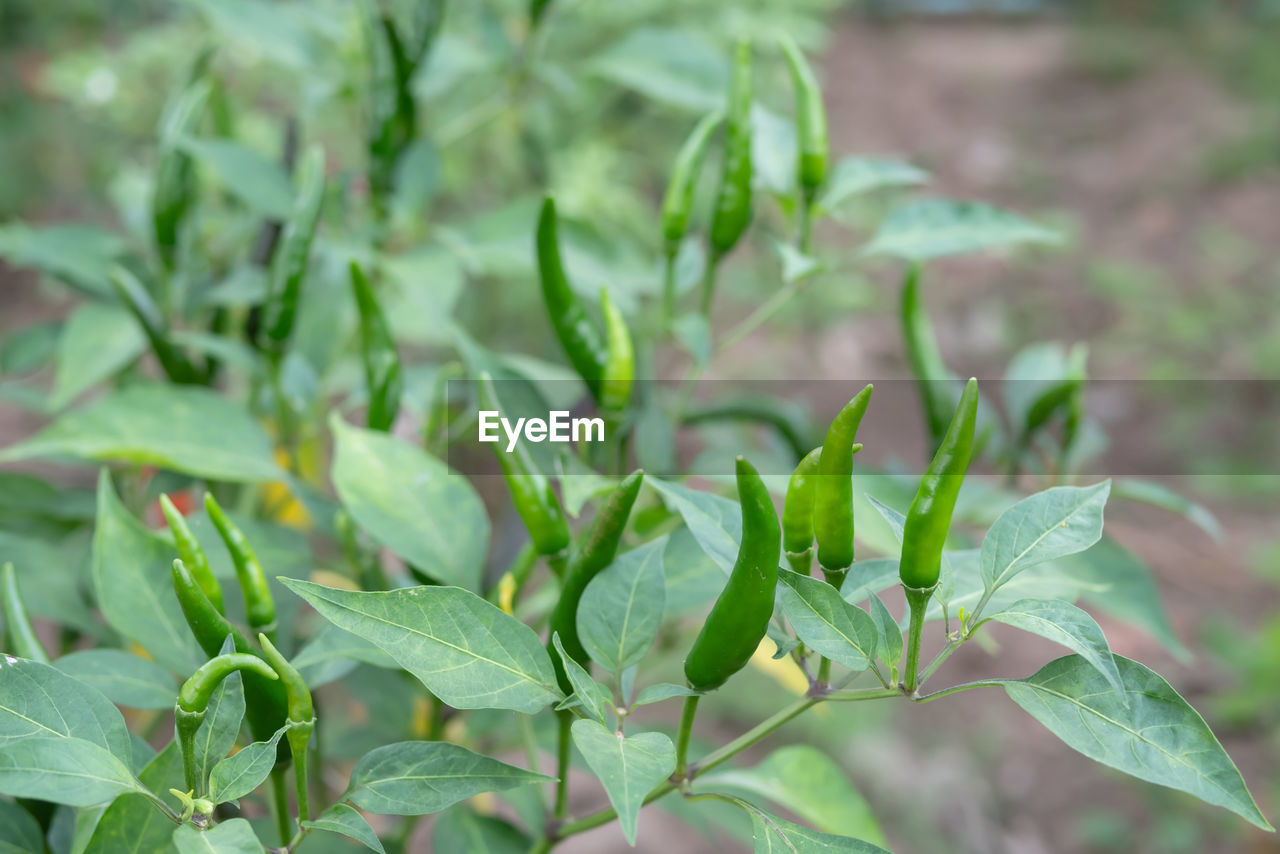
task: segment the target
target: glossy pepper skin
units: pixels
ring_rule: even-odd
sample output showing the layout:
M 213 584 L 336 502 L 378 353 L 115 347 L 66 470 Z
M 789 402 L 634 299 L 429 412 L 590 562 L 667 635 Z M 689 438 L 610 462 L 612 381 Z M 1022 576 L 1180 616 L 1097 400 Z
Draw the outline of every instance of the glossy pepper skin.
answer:
M 724 122 L 724 114 L 718 111 L 706 115 L 696 125 L 680 149 L 671 170 L 661 209 L 662 232 L 665 250 L 670 255 L 676 253 L 688 229 L 699 174 L 714 133 Z
M 263 329 L 275 349 L 282 349 L 292 335 L 302 288 L 306 276 L 311 248 L 323 204 L 326 185 L 324 150 L 316 145 L 306 152 L 301 163 L 297 196 L 269 270 L 268 293 L 264 309 Z
M 635 357 L 631 336 L 624 317 L 614 304 L 607 289 L 601 289 L 601 309 L 605 323 L 606 337 L 606 357 L 603 369 L 599 399 L 603 412 L 614 414 L 624 412 L 630 400 L 635 372 Z
M 174 505 L 167 494 L 161 494 L 159 501 L 162 511 L 175 542 L 179 555 L 187 569 L 220 615 L 225 613 L 221 587 L 213 573 L 203 549 L 187 524 L 184 516 Z
M 900 567 L 900 580 L 909 591 L 931 591 L 938 583 L 942 551 L 947 537 L 956 500 L 972 453 L 978 398 L 977 380 L 971 378 L 967 384 L 942 442 L 921 481 L 905 520 Z
M 243 533 L 226 515 L 211 493 L 206 493 L 204 497 L 204 507 L 229 552 L 244 599 L 247 619 L 251 630 L 264 632 L 269 636 L 274 636 L 276 627 L 276 608 L 266 575 L 252 547 Z
M 699 691 L 715 690 L 745 666 L 765 635 L 773 610 L 781 545 L 779 520 L 767 488 L 756 470 L 743 457 L 737 457 L 736 478 L 742 511 L 743 533 L 739 552 L 727 584 L 711 610 L 685 661 L 684 670 L 690 687 Z
M 7 561 L 0 570 L 0 599 L 3 605 L 2 609 L 6 651 L 18 657 L 49 664 L 50 660 L 32 625 L 19 589 L 14 565 Z
M 386 431 L 390 429 L 398 413 L 402 391 L 402 371 L 398 352 L 388 324 L 368 281 L 358 264 L 351 262 L 350 277 L 358 310 L 362 360 L 364 365 L 368 397 L 367 426 L 373 430 Z
M 710 241 L 713 252 L 718 255 L 726 254 L 733 249 L 752 218 L 751 110 L 753 97 L 752 62 L 750 45 L 742 40 L 736 47 L 726 117 L 726 130 L 720 184 L 716 200 L 710 235 Z
M 846 404 L 831 423 L 822 447 L 815 484 L 814 532 L 817 545 L 818 561 L 829 581 L 839 587 L 854 559 L 854 530 L 852 472 L 852 458 L 860 446 L 855 444 L 856 434 L 871 397 L 873 386 L 868 385 Z
M 540 280 L 544 301 L 555 333 L 571 364 L 582 379 L 594 398 L 599 401 L 607 354 L 607 346 L 600 333 L 589 317 L 577 294 L 573 291 L 563 267 L 559 246 L 557 216 L 553 199 L 547 198 L 542 206 L 536 233 L 536 252 Z
M 180 384 L 197 384 L 203 381 L 202 375 L 171 340 L 168 325 L 158 307 L 145 287 L 132 272 L 121 266 L 116 266 L 110 271 L 108 278 L 118 298 L 124 307 L 132 313 L 141 327 L 156 358 L 166 375 L 172 382 Z
M 540 470 L 525 444 L 518 441 L 510 454 L 496 443 L 493 447 L 513 499 L 513 503 L 527 530 L 538 554 L 548 556 L 558 555 L 568 547 L 571 537 L 569 526 L 549 480 Z M 485 372 L 478 382 L 480 406 L 486 410 L 501 411 L 491 377 Z
M 920 288 L 920 267 L 913 264 L 906 273 L 902 288 L 901 317 L 908 360 L 919 387 L 931 443 L 931 449 L 936 449 L 950 421 L 947 394 L 950 375 L 939 351 L 934 330 L 923 303 Z
M 812 198 L 825 180 L 828 168 L 829 148 L 826 115 L 820 88 L 803 54 L 789 36 L 783 36 L 779 42 L 791 73 L 795 95 L 795 123 L 798 149 L 797 182 L 806 198 Z
M 583 666 L 588 666 L 590 658 L 579 638 L 576 619 L 579 602 L 589 582 L 612 562 L 616 555 L 629 517 L 642 485 L 643 471 L 637 470 L 626 477 L 605 500 L 580 545 L 570 558 L 559 600 L 551 615 L 549 638 L 558 633 L 565 652 Z M 560 685 L 566 693 L 571 693 L 572 687 L 557 656 L 553 654 L 552 658 Z
M 309 688 L 301 675 L 288 659 L 279 652 L 265 634 L 260 634 L 259 638 L 264 658 L 278 676 L 285 689 L 288 703 L 288 726 L 286 737 L 293 761 L 299 817 L 303 821 L 310 820 L 309 789 L 307 774 L 307 749 L 316 724 L 313 700 Z
M 796 572 L 808 575 L 811 571 L 813 543 L 814 539 L 813 518 L 815 498 L 815 482 L 822 448 L 818 447 L 807 454 L 796 467 L 789 480 L 782 517 L 782 528 L 783 548 L 789 563 Z

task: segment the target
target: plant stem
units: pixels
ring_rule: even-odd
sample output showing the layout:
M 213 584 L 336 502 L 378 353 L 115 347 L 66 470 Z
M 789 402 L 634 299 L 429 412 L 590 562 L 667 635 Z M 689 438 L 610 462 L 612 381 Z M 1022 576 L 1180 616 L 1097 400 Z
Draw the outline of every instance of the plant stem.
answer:
M 925 614 L 933 589 L 920 590 L 903 586 L 910 609 L 910 622 L 908 634 L 907 653 L 904 669 L 904 689 L 908 695 L 914 695 L 919 683 L 918 674 L 921 639 Z
M 525 753 L 528 769 L 536 773 L 541 773 L 537 743 L 532 724 L 532 719 L 530 715 L 518 713 L 519 726 L 522 744 Z M 538 800 L 544 816 L 547 806 L 544 787 L 536 786 Z
M 664 264 L 663 285 L 663 320 L 662 329 L 664 334 L 669 332 L 675 317 L 676 305 L 676 262 L 677 252 L 673 249 L 667 250 Z
M 918 681 L 921 685 L 936 672 L 936 671 L 959 647 L 964 642 L 963 639 L 954 639 L 949 641 L 945 647 L 937 654 L 933 660 L 920 674 Z
M 811 192 L 805 191 L 798 210 L 798 248 L 804 255 L 809 255 L 811 251 L 812 219 L 813 198 Z
M 290 841 L 290 824 L 287 787 L 284 768 L 278 766 L 271 771 L 272 797 L 272 812 L 274 816 L 281 844 L 287 846 Z
M 699 695 L 685 697 L 676 747 L 676 764 L 674 779 L 680 781 L 686 780 L 688 769 L 687 756 L 690 738 L 698 704 L 700 699 Z
M 839 702 L 850 702 L 898 697 L 903 696 L 903 690 L 898 687 L 867 689 L 843 691 L 835 691 L 827 695 L 824 699 Z
M 991 679 L 987 680 L 978 680 L 954 686 L 925 695 L 911 698 L 916 702 L 923 703 L 956 693 L 976 688 L 989 687 L 1003 687 L 1009 682 L 1018 680 L 998 679 Z
M 709 328 L 710 324 L 711 311 L 719 264 L 721 257 L 720 253 L 712 249 L 708 256 L 701 285 L 701 313 L 706 320 Z
M 746 318 L 743 322 L 726 334 L 717 347 L 717 351 L 724 351 L 739 342 L 769 320 L 791 300 L 799 290 L 801 280 L 794 280 L 785 284 Z
M 563 710 L 556 713 L 559 725 L 558 738 L 558 753 L 557 772 L 558 778 L 553 816 L 556 820 L 564 820 L 568 814 L 569 771 L 571 747 L 571 728 L 573 717 L 569 711 Z
M 832 662 L 829 658 L 823 656 L 820 661 L 816 682 L 819 685 L 825 687 L 829 685 Z

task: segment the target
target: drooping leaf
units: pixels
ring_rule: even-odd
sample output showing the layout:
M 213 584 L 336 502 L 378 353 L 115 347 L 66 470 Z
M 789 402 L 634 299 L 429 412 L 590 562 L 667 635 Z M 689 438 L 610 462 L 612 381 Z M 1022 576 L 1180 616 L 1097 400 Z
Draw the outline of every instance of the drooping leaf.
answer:
M 125 763 L 96 743 L 79 738 L 49 735 L 34 735 L 0 744 L 0 794 L 48 801 L 75 807 L 88 807 L 108 803 L 123 794 L 142 790 Z
M 1022 599 L 990 615 L 989 619 L 1004 623 L 1053 641 L 1071 649 L 1096 668 L 1127 703 L 1119 673 L 1102 629 L 1088 613 L 1066 601 L 1047 599 Z
M 844 600 L 836 589 L 824 581 L 787 570 L 780 570 L 778 588 L 783 612 L 799 638 L 818 653 L 854 671 L 866 670 L 875 656 L 877 629 L 875 623 L 867 613 Z
M 453 804 L 482 792 L 499 791 L 514 787 L 547 781 L 551 778 L 480 755 L 457 745 L 441 742 L 403 742 L 377 748 L 364 756 L 354 768 L 345 798 L 367 811 L 375 814 L 422 815 L 437 812 Z
M 1103 511 L 1110 489 L 1110 480 L 1090 487 L 1054 487 L 1023 499 L 1002 514 L 987 532 L 981 547 L 982 578 L 988 589 L 994 590 L 1028 567 L 1083 551 L 1098 542 L 1102 531 Z
M 353 840 L 374 851 L 385 854 L 385 849 L 374 830 L 360 812 L 346 803 L 340 802 L 332 806 L 314 820 L 302 822 L 303 827 L 338 834 Z M 464 850 L 460 848 L 451 850 Z
M 264 854 L 265 850 L 248 821 L 242 818 L 235 818 L 219 823 L 204 831 L 197 830 L 190 824 L 183 825 L 174 830 L 172 837 L 178 854 Z
M 52 666 L 32 661 L 0 656 L 0 747 L 37 737 L 85 740 L 118 757 L 127 764 L 131 759 L 132 744 L 125 722 L 118 709 L 102 694 Z
M 572 735 L 574 743 L 592 771 L 600 780 L 611 803 L 617 812 L 620 825 L 629 844 L 635 845 L 639 811 L 647 794 L 671 775 L 675 768 L 676 758 L 674 745 L 666 735 L 653 731 L 625 737 L 593 721 L 577 719 L 572 726 Z
M 577 617 L 579 636 L 591 659 L 614 674 L 640 663 L 656 638 L 662 622 L 665 603 L 665 579 L 662 558 L 666 542 L 661 540 L 648 543 L 622 555 L 590 582 L 582 597 Z
M 416 447 L 387 434 L 350 426 L 335 415 L 330 422 L 336 445 L 332 474 L 337 493 L 354 519 L 374 537 L 404 559 L 437 580 L 471 590 L 479 590 L 485 557 L 488 551 L 489 523 L 481 500 L 469 483 L 449 470 L 448 466 Z
M 171 674 L 158 664 L 128 652 L 105 648 L 73 652 L 57 660 L 53 666 L 81 682 L 94 687 L 115 704 L 139 710 L 156 710 L 172 708 L 178 686 Z
M 439 698 L 455 708 L 503 708 L 532 714 L 560 698 L 551 661 L 533 629 L 472 593 L 455 587 L 418 587 L 382 592 L 356 592 L 324 587 L 313 583 L 289 579 L 282 581 L 333 624 L 378 646 L 428 687 Z

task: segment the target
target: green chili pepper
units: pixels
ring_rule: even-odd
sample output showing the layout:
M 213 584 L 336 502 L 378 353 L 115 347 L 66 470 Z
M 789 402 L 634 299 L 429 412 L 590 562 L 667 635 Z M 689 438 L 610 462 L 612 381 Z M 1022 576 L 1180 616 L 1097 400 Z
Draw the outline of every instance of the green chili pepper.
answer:
M 183 139 L 194 131 L 210 93 L 210 84 L 197 73 L 194 80 L 180 93 L 166 109 L 160 123 L 158 160 L 152 195 L 152 215 L 155 244 L 164 267 L 173 270 L 182 227 L 196 196 L 196 175 L 191 156 L 180 147 Z
M 247 620 L 253 632 L 263 632 L 274 638 L 276 627 L 276 608 L 266 575 L 254 551 L 241 530 L 228 518 L 211 493 L 205 493 L 204 505 L 209 516 L 229 552 L 244 599 Z
M 504 474 L 515 507 L 529 533 L 538 554 L 550 556 L 558 555 L 568 547 L 571 537 L 569 527 L 550 482 L 540 470 L 525 444 L 518 441 L 511 452 L 507 453 L 495 444 L 494 450 Z M 486 373 L 481 373 L 478 388 L 481 407 L 486 410 L 501 411 L 491 377 Z
M 914 264 L 908 269 L 903 283 L 901 316 L 908 359 L 919 388 L 929 433 L 931 450 L 936 448 L 947 428 L 950 405 L 947 392 L 950 376 L 938 348 L 936 336 L 922 301 L 920 290 L 920 267 Z
M 3 606 L 3 616 L 7 651 L 18 657 L 49 664 L 50 660 L 31 623 L 18 586 L 15 567 L 11 562 L 6 562 L 3 566 L 0 583 Z
M 238 653 L 216 655 L 197 669 L 180 688 L 174 712 L 179 744 L 182 752 L 186 784 L 190 790 L 203 792 L 204 782 L 199 777 L 195 761 L 195 740 L 198 729 L 206 717 L 208 706 L 213 692 L 225 678 L 238 671 L 255 674 L 263 680 L 277 681 L 277 673 L 260 658 L 254 655 Z
M 612 562 L 617 553 L 631 510 L 634 505 L 643 481 L 643 472 L 638 470 L 625 477 L 607 498 L 593 521 L 582 542 L 570 559 L 558 602 L 550 618 L 550 637 L 558 633 L 564 649 L 572 658 L 585 666 L 589 665 L 589 656 L 579 639 L 576 620 L 578 605 L 589 582 Z M 568 693 L 572 688 L 557 655 L 552 654 L 560 686 Z
M 190 573 L 220 615 L 225 613 L 221 587 L 213 573 L 203 549 L 189 528 L 184 517 L 173 504 L 167 494 L 161 494 L 159 502 L 169 528 L 174 538 L 179 555 Z
M 298 194 L 269 269 L 267 298 L 264 307 L 263 329 L 277 348 L 282 348 L 292 334 L 302 287 L 306 275 L 311 248 L 323 203 L 326 185 L 324 151 L 316 145 L 304 155 L 300 169 Z
M 720 255 L 726 254 L 735 246 L 752 217 L 751 111 L 753 96 L 752 69 L 750 45 L 744 40 L 737 45 L 728 100 L 727 120 L 720 186 L 716 200 L 710 238 L 712 249 Z
M 274 670 L 285 687 L 288 704 L 288 727 L 286 735 L 293 761 L 296 792 L 300 821 L 310 821 L 309 792 L 307 769 L 307 748 L 316 725 L 313 700 L 309 688 L 300 673 L 275 647 L 265 634 L 259 634 L 259 640 L 266 660 Z
M 257 653 L 241 632 L 216 610 L 181 560 L 174 560 L 172 567 L 172 577 L 175 594 L 194 637 L 205 654 L 211 657 L 219 654 L 227 637 L 231 637 L 236 653 L 256 655 Z M 247 671 L 245 678 L 247 694 L 254 699 L 247 703 L 245 717 L 255 741 L 267 741 L 287 720 L 287 698 L 283 687 L 277 682 L 262 679 Z
M 969 379 L 941 444 L 921 481 L 905 521 L 899 578 L 907 589 L 921 591 L 931 591 L 938 581 L 942 551 L 947 537 L 956 500 L 971 457 L 978 400 L 977 379 Z
M 606 333 L 606 357 L 603 369 L 600 390 L 600 406 L 607 413 L 620 413 L 625 410 L 630 399 L 635 371 L 635 357 L 630 333 L 624 317 L 614 304 L 607 289 L 602 288 L 600 300 Z
M 529 0 L 528 7 L 529 25 L 530 33 L 536 31 L 540 24 L 548 8 L 551 4 L 551 0 Z
M 607 355 L 606 345 L 578 297 L 572 289 L 562 264 L 557 233 L 557 217 L 553 199 L 547 198 L 542 207 L 536 234 L 537 259 L 544 301 L 557 337 L 571 364 L 587 386 L 593 397 L 599 400 Z
M 855 444 L 856 433 L 867 407 L 874 387 L 868 384 L 837 415 L 830 426 L 823 444 L 818 466 L 818 474 L 814 487 L 814 528 L 818 560 L 828 581 L 839 588 L 854 559 L 854 532 L 852 473 L 852 457 L 861 446 Z
M 736 476 L 742 512 L 742 539 L 738 555 L 726 586 L 711 610 L 685 661 L 684 668 L 689 685 L 695 690 L 708 691 L 718 688 L 746 665 L 764 637 L 773 612 L 781 543 L 778 517 L 768 490 L 758 473 L 743 457 L 737 457 Z
M 796 467 L 789 480 L 782 517 L 783 548 L 794 571 L 808 575 L 811 571 L 814 535 L 813 518 L 815 495 L 815 481 L 822 449 L 818 447 L 805 456 Z
M 824 182 L 828 166 L 828 141 L 826 115 L 820 88 L 803 54 L 789 36 L 780 37 L 780 45 L 791 72 L 795 94 L 795 122 L 798 152 L 797 169 L 797 181 L 807 200 L 811 199 Z
M 172 343 L 167 323 L 148 291 L 132 272 L 121 266 L 116 266 L 110 272 L 108 278 L 120 301 L 134 316 L 140 325 L 159 364 L 171 381 L 181 384 L 199 384 L 204 378 L 191 362 Z
M 687 231 L 692 211 L 698 176 L 713 134 L 724 123 L 724 114 L 718 111 L 704 116 L 694 128 L 680 149 L 671 170 L 662 206 L 662 228 L 665 250 L 670 255 L 675 255 Z
M 350 264 L 350 276 L 360 319 L 361 349 L 369 398 L 367 424 L 370 429 L 388 431 L 396 419 L 402 392 L 401 365 L 395 343 L 384 315 L 363 272 L 356 262 Z

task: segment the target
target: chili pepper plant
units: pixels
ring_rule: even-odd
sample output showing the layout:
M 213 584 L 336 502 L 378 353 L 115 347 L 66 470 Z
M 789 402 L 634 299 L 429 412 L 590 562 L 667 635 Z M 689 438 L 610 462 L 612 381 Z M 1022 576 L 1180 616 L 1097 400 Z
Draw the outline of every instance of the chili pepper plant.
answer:
M 642 845 L 645 807 L 676 800 L 739 810 L 756 852 L 886 851 L 892 843 L 869 812 L 857 825 L 795 802 L 787 793 L 833 765 L 824 755 L 779 746 L 775 732 L 796 717 L 829 703 L 929 704 L 969 691 L 1011 700 L 1069 746 L 1108 767 L 1222 807 L 1263 831 L 1272 829 L 1205 720 L 1155 671 L 1115 653 L 1081 600 L 1132 621 L 1179 650 L 1143 565 L 1102 534 L 1109 499 L 1145 500 L 1212 524 L 1201 508 L 1147 483 L 1083 479 L 1089 429 L 1084 352 L 1043 345 L 1014 359 L 1010 428 L 982 402 L 987 382 L 959 382 L 942 357 L 923 301 L 931 259 L 977 250 L 1057 240 L 1055 232 L 984 204 L 908 197 L 885 217 L 855 255 L 901 263 L 901 343 L 919 386 L 929 463 L 919 478 L 855 468 L 860 422 L 877 405 L 872 385 L 850 383 L 827 430 L 813 432 L 786 401 L 692 400 L 687 389 L 718 357 L 850 259 L 822 250 L 815 227 L 834 223 L 849 198 L 926 180 L 908 162 L 855 156 L 831 163 L 822 94 L 800 45 L 760 31 L 725 48 L 726 89 L 673 143 L 669 185 L 651 189 L 650 274 L 636 292 L 584 274 L 553 196 L 524 218 L 522 242 L 539 280 L 515 279 L 546 308 L 526 322 L 552 333 L 563 358 L 552 362 L 508 352 L 479 325 L 433 316 L 448 343 L 415 347 L 402 333 L 418 319 L 390 281 L 414 256 L 396 203 L 423 128 L 416 94 L 445 20 L 441 2 L 417 2 L 410 13 L 363 5 L 363 128 L 354 143 L 292 128 L 279 165 L 235 142 L 235 104 L 213 47 L 199 54 L 164 111 L 141 235 L 98 241 L 28 231 L 6 254 L 84 295 L 57 339 L 52 389 L 38 372 L 22 389 L 51 423 L 0 452 L 4 463 L 49 459 L 100 466 L 92 491 L 8 467 L 0 476 L 5 656 L 0 668 L 0 834 L 12 852 L 98 852 L 550 851 L 577 835 L 615 822 L 628 843 Z M 551 453 L 536 443 L 495 444 L 494 479 L 450 468 L 482 411 L 548 410 L 586 400 L 601 413 L 607 436 Z M 803 692 L 728 739 L 697 715 L 702 702 L 770 658 L 801 677 Z M 1068 651 L 1036 671 L 955 682 L 946 663 L 994 621 L 1055 641 Z M 747 424 L 732 468 L 690 479 L 673 466 L 676 434 Z M 775 247 L 782 268 L 774 294 L 729 328 L 718 310 L 741 262 L 777 264 L 751 243 Z M 257 199 L 228 193 L 208 167 L 233 152 L 263 180 Z M 573 5 L 533 1 L 523 22 L 531 45 L 574 14 Z M 965 476 L 980 465 L 1005 476 L 1003 486 Z M 756 746 L 782 749 L 752 766 L 741 755 Z

